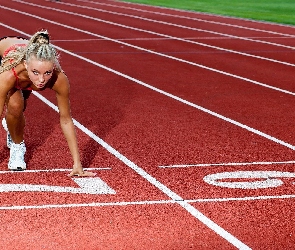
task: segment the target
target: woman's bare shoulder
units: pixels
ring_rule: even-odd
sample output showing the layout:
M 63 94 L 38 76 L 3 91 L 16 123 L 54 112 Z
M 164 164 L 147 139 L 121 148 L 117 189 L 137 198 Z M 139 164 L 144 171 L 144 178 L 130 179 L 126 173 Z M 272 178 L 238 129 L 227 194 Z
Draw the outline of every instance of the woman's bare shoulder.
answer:
M 1 81 L 0 87 L 1 91 L 8 91 L 14 87 L 16 79 L 12 71 L 10 69 L 9 71 L 5 71 L 0 74 L 0 83 Z
M 67 77 L 63 71 L 58 71 L 56 72 L 55 72 L 51 80 L 51 88 L 57 92 L 63 91 L 68 89 L 69 87 L 69 82 Z

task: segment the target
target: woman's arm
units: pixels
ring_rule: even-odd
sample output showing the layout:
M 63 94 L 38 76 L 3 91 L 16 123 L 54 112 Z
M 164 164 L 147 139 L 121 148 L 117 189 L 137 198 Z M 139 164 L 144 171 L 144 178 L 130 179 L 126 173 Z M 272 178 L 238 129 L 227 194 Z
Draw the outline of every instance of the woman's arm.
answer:
M 60 124 L 64 135 L 66 139 L 74 162 L 72 171 L 69 176 L 79 175 L 77 176 L 94 176 L 95 173 L 83 171 L 82 165 L 81 164 L 79 151 L 78 146 L 75 129 L 71 115 L 70 107 L 69 94 L 69 90 L 70 88 L 68 80 L 64 73 L 60 72 L 58 78 L 52 89 L 56 91 L 56 95 L 60 116 Z

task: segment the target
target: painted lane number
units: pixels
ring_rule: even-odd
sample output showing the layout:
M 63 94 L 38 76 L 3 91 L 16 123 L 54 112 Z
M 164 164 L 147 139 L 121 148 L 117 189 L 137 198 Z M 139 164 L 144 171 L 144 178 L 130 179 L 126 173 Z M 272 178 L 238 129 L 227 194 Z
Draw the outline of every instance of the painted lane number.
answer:
M 253 189 L 268 188 L 279 187 L 284 183 L 280 178 L 295 178 L 295 173 L 288 172 L 270 171 L 237 171 L 235 172 L 225 172 L 207 175 L 203 179 L 206 183 L 217 186 L 222 187 L 230 188 Z M 244 181 L 231 181 L 235 179 L 247 179 Z M 263 180 L 256 180 L 261 179 Z
M 44 185 L 22 184 L 0 184 L 0 192 L 60 192 L 80 194 L 115 194 L 116 192 L 111 188 L 102 180 L 98 177 L 93 178 L 93 177 L 89 178 L 73 178 L 73 180 L 77 185 L 78 183 L 79 188 L 71 187 L 54 186 Z

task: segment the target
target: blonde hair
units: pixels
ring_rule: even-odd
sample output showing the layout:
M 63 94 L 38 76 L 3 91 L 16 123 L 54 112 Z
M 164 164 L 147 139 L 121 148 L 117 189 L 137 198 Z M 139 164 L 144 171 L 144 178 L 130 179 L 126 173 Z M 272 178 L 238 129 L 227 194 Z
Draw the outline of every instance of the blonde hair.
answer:
M 0 73 L 7 71 L 15 67 L 21 63 L 25 60 L 28 62 L 33 57 L 41 61 L 49 61 L 54 63 L 56 70 L 60 72 L 61 68 L 58 60 L 59 56 L 56 51 L 54 47 L 50 44 L 49 39 L 49 33 L 45 30 L 41 30 L 43 31 L 36 32 L 30 39 L 25 47 L 21 46 L 14 46 L 14 49 L 9 51 L 1 60 Z M 11 62 L 7 64 L 6 62 Z

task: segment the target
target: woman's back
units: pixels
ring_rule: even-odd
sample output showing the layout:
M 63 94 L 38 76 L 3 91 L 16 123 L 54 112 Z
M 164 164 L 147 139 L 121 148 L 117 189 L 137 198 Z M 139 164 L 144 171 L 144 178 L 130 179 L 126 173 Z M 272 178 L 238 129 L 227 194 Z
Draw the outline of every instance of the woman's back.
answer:
M 21 38 L 13 37 L 5 37 L 7 38 L 2 38 L 0 41 L 0 56 L 2 57 L 5 51 L 9 48 L 15 44 L 26 44 L 29 42 L 26 40 Z

